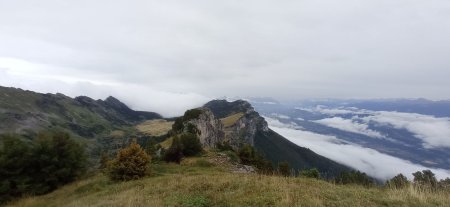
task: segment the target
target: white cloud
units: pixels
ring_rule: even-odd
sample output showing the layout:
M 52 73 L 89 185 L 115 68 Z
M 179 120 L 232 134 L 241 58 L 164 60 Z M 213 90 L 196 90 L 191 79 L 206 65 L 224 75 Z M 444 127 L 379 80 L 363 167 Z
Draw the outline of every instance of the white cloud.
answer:
M 297 125 L 297 124 L 293 122 L 287 123 L 283 123 L 281 122 L 277 119 L 272 118 L 264 116 L 263 117 L 264 119 L 273 126 L 280 127 L 284 127 L 294 129 L 302 129 L 302 127 Z
M 333 136 L 322 135 L 306 131 L 296 130 L 279 124 L 273 124 L 272 120 L 268 120 L 270 128 L 288 139 L 299 146 L 306 147 L 321 155 L 338 162 L 367 173 L 367 174 L 376 178 L 384 180 L 389 179 L 398 174 L 402 173 L 411 179 L 412 177 L 411 173 L 429 168 L 395 157 L 385 154 L 369 148 L 365 148 L 352 143 L 342 141 Z M 450 176 L 450 171 L 442 169 L 438 169 L 430 168 L 436 174 L 437 178 L 442 179 Z
M 317 107 L 310 108 L 306 108 L 296 107 L 295 109 L 307 111 L 312 112 L 320 113 L 328 115 L 336 115 L 355 114 L 364 114 L 368 113 L 368 111 L 360 109 L 353 107 L 345 107 L 333 108 L 329 108 L 325 106 L 319 105 L 315 106 Z
M 292 98 L 318 98 L 329 97 L 346 98 L 395 97 L 404 96 L 448 99 L 450 69 L 447 55 L 450 51 L 450 12 L 450 2 L 443 0 L 382 0 L 372 1 L 336 0 L 268 1 L 210 1 L 204 0 L 192 1 L 121 0 L 69 1 L 39 0 L 37 4 L 18 0 L 12 1 L 2 0 L 0 4 L 0 57 L 10 57 L 50 66 L 59 70 L 26 70 L 27 75 L 61 75 L 83 79 L 141 85 L 162 91 L 192 93 L 210 97 L 233 96 L 270 96 L 281 99 Z M 17 86 L 25 83 L 13 82 L 9 86 Z
M 44 93 L 62 93 L 71 97 L 81 96 L 82 95 L 91 97 L 95 99 L 104 99 L 108 96 L 113 96 L 122 101 L 130 107 L 136 110 L 153 111 L 168 117 L 181 115 L 188 109 L 201 106 L 212 98 L 189 92 L 180 92 L 166 91 L 145 85 L 117 82 L 110 80 L 106 77 L 99 77 L 102 75 L 97 73 L 92 73 L 89 77 L 62 73 L 55 68 L 42 64 L 36 64 L 16 59 L 7 58 L 0 58 L 0 85 L 6 86 L 11 85 L 25 89 L 32 90 Z M 29 73 L 29 71 L 34 71 L 34 73 Z
M 271 115 L 278 118 L 283 119 L 291 119 L 289 116 L 281 114 L 276 113 L 272 113 Z
M 414 134 L 415 137 L 421 139 L 425 148 L 450 147 L 450 118 L 446 117 L 440 118 L 429 115 L 425 115 L 413 113 L 409 113 L 390 111 L 372 111 L 350 107 L 328 108 L 321 105 L 311 108 L 302 108 L 302 110 L 306 110 L 334 116 L 343 115 L 365 115 L 360 117 L 356 116 L 352 117 L 352 119 L 345 119 L 341 117 L 334 117 L 314 121 L 317 123 L 346 131 L 362 134 L 373 137 L 390 139 L 384 135 L 374 130 L 369 129 L 368 125 L 370 122 L 385 125 L 389 125 L 398 129 L 405 129 Z
M 379 111 L 375 112 L 372 112 L 372 115 L 363 118 L 361 119 L 367 122 L 372 121 L 381 124 L 387 124 L 399 129 L 405 129 L 413 133 L 415 137 L 420 138 L 423 142 L 424 147 L 428 148 L 445 147 L 450 147 L 450 118 L 439 118 L 432 116 L 428 115 L 424 115 L 412 113 L 391 112 L 385 111 Z
M 369 129 L 369 126 L 365 123 L 358 123 L 357 121 L 350 119 L 346 119 L 339 117 L 334 117 L 332 118 L 328 118 L 314 121 L 314 122 L 345 131 L 351 132 L 364 135 L 371 137 L 378 138 L 387 138 L 379 132 L 374 130 Z

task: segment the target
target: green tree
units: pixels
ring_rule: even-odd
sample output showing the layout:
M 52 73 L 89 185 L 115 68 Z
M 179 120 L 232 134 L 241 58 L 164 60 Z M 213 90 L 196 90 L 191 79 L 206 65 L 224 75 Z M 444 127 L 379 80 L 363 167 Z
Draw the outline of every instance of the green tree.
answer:
M 414 183 L 416 186 L 425 187 L 429 187 L 433 189 L 436 189 L 437 185 L 437 180 L 434 174 L 431 170 L 423 170 L 422 172 L 418 171 L 412 174 L 414 177 Z
M 284 161 L 278 164 L 278 173 L 283 176 L 287 177 L 291 175 L 291 169 L 289 163 L 285 161 Z
M 86 157 L 84 153 L 84 148 L 79 144 L 71 139 L 68 133 L 56 132 L 58 133 L 41 133 L 31 142 L 23 142 L 19 136 L 3 136 L 0 151 L 0 203 L 12 198 L 28 194 L 40 195 L 51 191 L 63 185 L 73 181 L 84 173 L 86 164 Z
M 410 183 L 407 178 L 407 177 L 402 174 L 399 174 L 394 177 L 386 182 L 386 186 L 391 187 L 389 188 L 399 189 L 407 187 Z
M 70 138 L 69 133 L 59 132 L 54 133 L 40 133 L 35 141 L 32 153 L 33 154 L 32 161 L 32 171 L 36 187 L 36 193 L 41 194 L 46 193 L 55 189 L 74 180 L 85 172 L 86 162 L 86 157 L 82 146 Z
M 264 158 L 264 155 L 254 149 L 251 145 L 245 144 L 239 149 L 238 154 L 239 158 L 243 164 L 250 165 L 251 165 L 257 168 L 258 173 L 265 174 L 269 174 L 273 173 L 273 167 L 272 162 Z
M 3 142 L 0 151 L 0 203 L 5 202 L 15 197 L 21 196 L 28 191 L 31 183 L 32 177 L 30 177 L 29 170 L 31 154 L 31 148 L 17 136 L 10 135 L 6 135 L 2 137 Z
M 183 158 L 183 146 L 178 136 L 175 136 L 172 141 L 172 143 L 170 147 L 165 151 L 164 156 L 164 160 L 167 162 L 174 162 L 179 164 L 180 163 L 182 158 Z
M 197 155 L 203 151 L 202 146 L 198 137 L 196 134 L 189 133 L 185 133 L 180 136 L 180 140 L 183 147 L 183 149 L 182 151 L 184 156 L 192 156 Z
M 127 147 L 122 149 L 118 153 L 116 157 L 111 163 L 109 169 L 109 177 L 113 180 L 117 180 L 124 181 L 138 179 L 147 175 L 149 169 L 150 157 L 141 147 L 141 146 L 134 141 Z
M 355 184 L 362 185 L 367 187 L 372 186 L 375 184 L 375 181 L 370 177 L 366 174 L 359 171 L 342 171 L 335 179 L 335 183 L 340 184 Z
M 320 173 L 318 169 L 316 168 L 312 168 L 310 169 L 305 169 L 300 171 L 299 174 L 300 176 L 305 177 L 319 179 L 320 177 Z
M 157 145 L 156 141 L 154 139 L 150 139 L 150 140 L 146 142 L 145 149 L 146 152 L 149 156 L 154 157 L 156 154 L 157 148 L 156 144 Z
M 255 155 L 255 151 L 253 147 L 247 144 L 244 144 L 240 149 L 238 153 L 238 155 L 240 159 L 243 164 L 253 164 L 254 159 Z

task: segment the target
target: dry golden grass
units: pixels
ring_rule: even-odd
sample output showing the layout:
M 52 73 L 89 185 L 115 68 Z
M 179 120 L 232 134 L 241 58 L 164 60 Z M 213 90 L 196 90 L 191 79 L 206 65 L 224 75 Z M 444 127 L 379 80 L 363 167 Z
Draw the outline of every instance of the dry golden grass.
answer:
M 169 122 L 165 120 L 161 119 L 156 119 L 158 120 L 150 120 L 140 124 L 136 126 L 136 129 L 141 132 L 147 134 L 151 136 L 161 136 L 165 134 L 171 129 L 174 122 Z
M 116 138 L 123 138 L 125 134 L 125 132 L 120 130 L 115 130 L 111 132 L 110 135 L 111 137 Z
M 66 206 L 170 206 L 202 207 L 207 206 L 279 206 L 283 207 L 300 206 L 338 206 L 353 207 L 390 206 L 401 207 L 436 206 L 450 206 L 450 193 L 443 193 L 419 192 L 412 188 L 403 190 L 393 190 L 378 188 L 367 188 L 351 185 L 337 185 L 319 180 L 303 178 L 287 178 L 275 176 L 266 176 L 254 174 L 234 174 L 221 167 L 196 164 L 198 160 L 207 160 L 203 158 L 191 158 L 185 161 L 181 165 L 171 164 L 153 164 L 153 176 L 139 180 L 117 183 L 109 181 L 104 175 L 98 175 L 66 186 L 54 192 L 44 196 L 24 198 L 10 205 L 19 207 Z
M 225 127 L 229 127 L 236 123 L 244 114 L 245 113 L 237 113 L 232 115 L 231 115 L 222 119 L 221 120 Z

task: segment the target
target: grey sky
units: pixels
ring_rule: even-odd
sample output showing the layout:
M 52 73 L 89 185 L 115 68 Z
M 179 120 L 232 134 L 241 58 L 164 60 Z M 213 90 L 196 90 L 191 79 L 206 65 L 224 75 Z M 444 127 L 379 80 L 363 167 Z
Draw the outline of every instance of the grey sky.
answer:
M 0 85 L 13 86 L 45 92 L 62 92 L 72 96 L 84 94 L 100 99 L 113 94 L 134 108 L 157 111 L 169 116 L 178 114 L 186 108 L 198 105 L 211 98 L 225 96 L 269 96 L 282 99 L 330 97 L 335 98 L 422 97 L 434 99 L 449 99 L 450 86 L 450 0 L 388 0 L 366 1 L 361 0 L 239 1 L 188 1 L 184 0 L 150 1 L 75 0 L 71 1 L 43 0 L 0 0 Z

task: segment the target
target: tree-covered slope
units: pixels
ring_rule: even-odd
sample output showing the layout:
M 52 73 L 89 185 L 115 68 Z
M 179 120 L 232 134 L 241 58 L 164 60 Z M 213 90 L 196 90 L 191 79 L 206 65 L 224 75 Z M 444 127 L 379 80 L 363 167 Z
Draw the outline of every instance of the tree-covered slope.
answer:
M 256 149 L 264 153 L 265 157 L 275 163 L 279 163 L 285 161 L 287 161 L 293 169 L 301 170 L 300 169 L 316 168 L 320 171 L 322 176 L 328 178 L 333 177 L 341 172 L 350 170 L 350 168 L 317 154 L 310 149 L 298 146 L 272 130 L 267 131 L 269 132 L 258 132 L 255 138 L 255 145 Z

